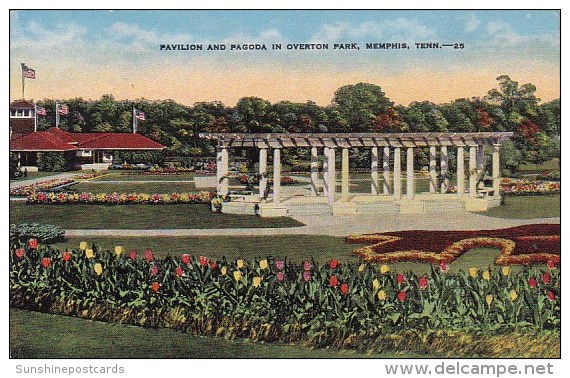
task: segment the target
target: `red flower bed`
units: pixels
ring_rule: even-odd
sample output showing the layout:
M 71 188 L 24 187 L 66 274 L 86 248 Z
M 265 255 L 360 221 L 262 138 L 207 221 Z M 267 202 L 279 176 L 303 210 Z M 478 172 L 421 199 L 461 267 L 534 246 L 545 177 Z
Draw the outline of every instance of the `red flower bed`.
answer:
M 470 249 L 478 247 L 497 247 L 501 249 L 501 254 L 495 262 L 499 265 L 545 263 L 549 261 L 559 264 L 560 260 L 560 224 L 535 224 L 504 229 L 472 231 L 407 231 L 351 236 L 345 238 L 348 243 L 368 244 L 372 245 L 356 249 L 352 252 L 366 260 L 378 262 L 415 261 L 434 263 L 451 262 Z

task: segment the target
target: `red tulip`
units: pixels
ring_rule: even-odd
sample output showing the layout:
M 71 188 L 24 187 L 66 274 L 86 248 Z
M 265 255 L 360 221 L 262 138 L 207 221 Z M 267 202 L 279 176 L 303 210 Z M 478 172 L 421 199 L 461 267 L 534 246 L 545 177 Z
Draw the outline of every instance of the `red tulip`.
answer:
M 303 274 L 303 279 L 306 281 L 310 281 L 311 279 L 311 275 L 310 271 L 304 271 Z
M 549 259 L 547 262 L 547 267 L 550 269 L 554 269 L 556 266 L 556 261 L 555 263 L 554 259 Z
M 204 256 L 199 256 L 199 262 L 201 266 L 207 266 L 209 261 L 207 260 L 209 259 Z
M 181 256 L 181 260 L 185 265 L 189 264 L 190 260 L 190 255 L 188 254 L 182 254 Z
M 533 289 L 537 287 L 537 282 L 535 278 L 530 278 L 528 282 L 528 283 L 531 289 L 532 287 Z
M 344 295 L 348 294 L 349 290 L 349 288 L 348 284 L 344 283 L 342 285 L 341 283 L 340 290 L 343 295 Z
M 445 262 L 442 261 L 439 265 L 441 272 L 445 273 L 446 272 L 448 271 L 449 265 Z
M 179 267 L 176 268 L 175 271 L 176 276 L 180 277 L 183 276 L 184 272 L 183 268 L 179 266 Z
M 152 283 L 151 286 L 152 291 L 157 292 L 160 290 L 161 285 L 160 283 L 155 281 L 155 282 Z
M 153 252 L 151 249 L 145 249 L 144 254 L 144 258 L 147 262 L 151 262 L 154 259 Z
M 151 275 L 153 275 L 153 276 L 158 274 L 158 266 L 154 265 L 153 265 L 151 269 Z
M 215 270 L 217 267 L 217 263 L 215 261 L 211 261 L 210 264 L 210 268 L 211 270 Z
M 64 251 L 62 254 L 62 260 L 65 261 L 69 261 L 71 259 L 72 255 L 72 253 L 67 251 Z
M 406 300 L 406 296 L 407 296 L 405 291 L 400 291 L 397 295 L 398 300 L 402 302 L 404 302 Z
M 132 260 L 136 260 L 137 258 L 137 251 L 133 249 L 129 252 L 129 256 Z
M 542 275 L 542 279 L 545 284 L 550 284 L 551 282 L 551 275 L 549 273 L 545 273 Z
M 51 258 L 47 257 L 44 257 L 43 259 L 42 257 L 41 264 L 44 268 L 48 268 L 51 264 Z
M 336 287 L 338 284 L 338 278 L 335 276 L 331 276 L 329 280 L 329 285 L 332 287 Z
M 25 250 L 23 248 L 20 248 L 16 249 L 15 253 L 16 255 L 19 259 L 23 258 L 24 254 L 25 254 Z
M 284 280 L 284 273 L 281 271 L 280 270 L 277 274 L 277 280 L 280 282 Z
M 312 266 L 311 262 L 307 261 L 305 261 L 303 265 L 304 270 L 306 271 L 310 271 L 312 267 Z
M 276 260 L 275 263 L 276 269 L 279 270 L 283 270 L 284 266 L 284 261 L 280 260 Z
M 28 242 L 28 244 L 29 248 L 34 249 L 36 249 L 38 247 L 38 243 L 37 239 L 30 239 Z
M 330 264 L 330 268 L 333 269 L 337 268 L 339 264 L 339 261 L 337 259 L 333 258 L 332 260 L 331 258 Z
M 428 279 L 425 277 L 421 277 L 418 279 L 418 283 L 421 290 L 426 289 L 428 285 Z
M 403 274 L 399 273 L 398 273 L 396 277 L 396 280 L 398 284 L 402 284 L 405 280 L 405 276 Z
M 554 292 L 552 291 L 548 291 L 547 296 L 547 297 L 551 302 L 555 300 L 556 298 L 556 296 Z

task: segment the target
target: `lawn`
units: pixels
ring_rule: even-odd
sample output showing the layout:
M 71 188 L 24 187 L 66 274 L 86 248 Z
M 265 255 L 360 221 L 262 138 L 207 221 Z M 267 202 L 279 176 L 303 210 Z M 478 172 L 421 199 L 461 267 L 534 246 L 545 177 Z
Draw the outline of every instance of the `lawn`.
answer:
M 549 195 L 547 196 L 507 196 L 502 206 L 491 208 L 486 212 L 480 213 L 483 215 L 500 218 L 519 219 L 542 218 L 557 217 L 561 216 L 561 195 Z
M 239 340 L 228 340 L 221 338 L 195 336 L 168 329 L 152 329 L 87 320 L 51 314 L 47 314 L 14 309 L 10 309 L 10 358 L 17 358 L 363 358 L 367 357 L 386 358 L 400 357 L 404 358 L 437 357 L 432 355 L 402 354 L 387 353 L 380 355 L 369 355 L 352 351 L 317 349 L 311 349 L 300 346 L 246 342 Z
M 127 174 L 130 173 L 134 173 L 134 171 L 126 171 L 117 172 L 111 171 L 110 173 L 106 173 L 102 176 L 95 179 L 95 180 L 100 181 L 163 181 L 190 181 L 194 179 L 195 175 L 194 173 L 184 173 L 173 175 L 163 175 L 155 174 L 157 175 L 139 174 Z
M 85 181 L 70 186 L 67 188 L 81 192 L 104 193 L 111 193 L 115 192 L 120 193 L 145 193 L 154 194 L 177 193 L 195 191 L 197 190 L 194 183 L 186 182 L 175 183 L 165 182 L 141 182 L 131 181 L 119 183 L 101 183 L 89 181 Z
M 518 168 L 519 172 L 524 173 L 540 173 L 545 170 L 554 171 L 560 171 L 560 159 L 553 159 L 548 161 L 541 164 L 521 164 Z
M 10 201 L 10 223 L 34 222 L 54 224 L 65 229 L 124 229 L 189 228 L 207 229 L 212 228 L 269 228 L 303 226 L 302 223 L 288 217 L 264 218 L 248 215 L 219 214 L 211 212 L 209 205 L 82 205 L 28 205 L 22 202 Z

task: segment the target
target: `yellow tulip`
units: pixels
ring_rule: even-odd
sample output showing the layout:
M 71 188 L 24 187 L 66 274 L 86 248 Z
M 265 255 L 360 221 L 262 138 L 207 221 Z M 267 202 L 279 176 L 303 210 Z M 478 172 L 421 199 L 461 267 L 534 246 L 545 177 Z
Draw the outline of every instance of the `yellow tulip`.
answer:
M 94 270 L 97 275 L 101 275 L 103 271 L 103 268 L 101 264 L 100 263 L 96 263 L 94 266 Z
M 493 295 L 489 295 L 491 294 L 487 295 L 485 299 L 486 299 L 486 303 L 490 306 L 493 301 L 494 298 Z
M 382 301 L 386 300 L 386 298 L 387 296 L 385 291 L 384 290 L 380 290 L 377 295 L 378 299 Z
M 380 272 L 383 274 L 389 272 L 390 272 L 390 267 L 387 265 L 382 265 L 380 268 Z
M 504 276 L 508 276 L 510 272 L 510 266 L 505 266 L 503 267 L 502 268 L 502 273 Z
M 115 254 L 116 256 L 120 256 L 123 252 L 123 247 L 121 246 L 115 246 Z
M 94 257 L 94 254 L 93 249 L 85 249 L 85 254 L 86 258 L 90 259 Z
M 512 301 L 514 301 L 518 298 L 518 294 L 516 290 L 512 289 L 510 292 L 510 297 Z
M 361 264 L 358 268 L 359 273 L 360 272 L 363 272 L 365 270 L 366 266 L 365 264 Z
M 87 246 L 87 242 L 86 241 L 82 241 L 81 243 L 80 241 L 80 250 L 86 250 Z
M 223 266 L 220 271 L 221 275 L 224 276 L 227 274 L 227 267 L 225 266 Z
M 487 270 L 485 270 L 482 274 L 482 278 L 488 281 L 490 280 L 490 272 Z
M 242 275 L 241 271 L 234 271 L 233 274 L 234 278 L 236 281 L 240 281 L 242 279 Z
M 263 269 L 267 269 L 268 267 L 268 261 L 265 259 L 264 259 L 259 262 L 259 265 L 262 270 Z
M 372 282 L 372 286 L 375 290 L 380 288 L 380 283 L 378 279 L 374 279 Z
M 471 277 L 476 278 L 478 275 L 478 269 L 476 267 L 473 267 L 469 268 L 469 273 Z
M 236 261 L 237 268 L 239 269 L 243 268 L 244 264 L 244 261 L 241 259 L 240 259 Z
M 254 276 L 252 283 L 253 287 L 259 287 L 261 284 L 261 277 L 257 276 L 255 278 Z

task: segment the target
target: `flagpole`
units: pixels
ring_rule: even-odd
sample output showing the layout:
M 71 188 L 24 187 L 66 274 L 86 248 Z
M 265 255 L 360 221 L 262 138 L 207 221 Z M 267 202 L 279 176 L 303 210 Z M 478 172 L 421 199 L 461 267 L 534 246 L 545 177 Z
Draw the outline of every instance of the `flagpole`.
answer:
M 59 114 L 59 108 L 58 110 L 59 105 L 60 104 L 56 103 L 56 109 L 55 107 L 56 115 L 56 128 L 59 128 L 59 123 L 60 119 Z
M 136 115 L 135 107 L 133 105 L 133 133 L 136 133 L 137 124 Z
M 34 132 L 38 131 L 37 130 L 37 106 L 34 102 Z
M 24 69 L 25 63 L 21 63 L 21 67 L 22 83 L 22 99 L 25 99 L 25 82 Z

